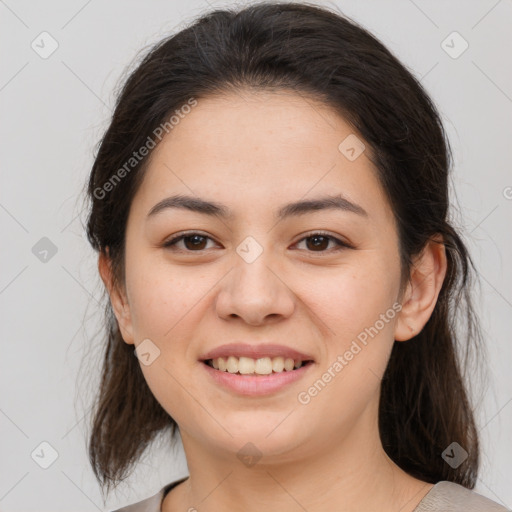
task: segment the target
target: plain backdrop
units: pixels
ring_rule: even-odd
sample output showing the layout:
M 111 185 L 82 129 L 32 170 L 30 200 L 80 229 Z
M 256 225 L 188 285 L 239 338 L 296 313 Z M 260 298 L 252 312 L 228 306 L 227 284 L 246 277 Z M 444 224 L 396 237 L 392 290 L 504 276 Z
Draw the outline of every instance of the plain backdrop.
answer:
M 0 285 L 1 330 L 0 387 L 0 511 L 55 512 L 109 510 L 154 494 L 165 484 L 188 474 L 180 443 L 174 448 L 164 445 L 148 452 L 134 473 L 104 505 L 87 458 L 85 426 L 92 391 L 100 365 L 85 365 L 84 350 L 100 355 L 102 339 L 95 334 L 102 318 L 99 303 L 102 292 L 96 266 L 96 257 L 85 238 L 81 194 L 93 160 L 95 146 L 107 126 L 115 98 L 115 87 L 137 53 L 211 8 L 239 4 L 209 0 L 149 1 L 50 0 L 46 1 L 0 0 L 0 133 L 1 157 L 0 220 L 2 238 Z M 510 0 L 453 1 L 437 0 L 355 1 L 324 2 L 350 16 L 375 34 L 421 81 L 440 110 L 454 153 L 454 184 L 457 219 L 478 270 L 482 289 L 474 288 L 488 353 L 488 380 L 478 412 L 482 449 L 482 467 L 476 491 L 512 508 L 512 379 L 511 364 L 512 272 L 506 261 L 512 261 L 512 176 L 510 158 L 512 127 L 512 75 L 510 56 L 512 45 L 512 4 Z

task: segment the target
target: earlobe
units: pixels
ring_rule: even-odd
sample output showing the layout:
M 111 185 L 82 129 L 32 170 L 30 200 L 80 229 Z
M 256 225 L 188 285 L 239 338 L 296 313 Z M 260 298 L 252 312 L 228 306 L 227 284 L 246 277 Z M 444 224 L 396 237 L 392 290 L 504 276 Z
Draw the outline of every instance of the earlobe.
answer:
M 134 344 L 132 329 L 132 325 L 129 305 L 126 297 L 113 283 L 112 273 L 110 261 L 108 255 L 100 251 L 98 262 L 98 268 L 102 281 L 107 289 L 114 314 L 117 320 L 118 324 L 123 340 L 128 344 Z
M 410 280 L 408 284 L 403 297 L 401 305 L 402 306 L 395 325 L 395 332 L 394 337 L 395 341 L 406 341 L 414 336 L 414 329 L 410 323 L 410 318 L 410 310 L 411 306 L 410 303 L 412 299 L 411 297 L 413 290 L 413 286 Z
M 430 240 L 422 252 L 414 261 L 411 271 L 410 279 L 405 292 L 401 311 L 395 326 L 395 341 L 407 341 L 419 333 L 428 321 L 435 307 L 446 274 L 447 264 L 445 246 L 441 236 L 437 235 Z

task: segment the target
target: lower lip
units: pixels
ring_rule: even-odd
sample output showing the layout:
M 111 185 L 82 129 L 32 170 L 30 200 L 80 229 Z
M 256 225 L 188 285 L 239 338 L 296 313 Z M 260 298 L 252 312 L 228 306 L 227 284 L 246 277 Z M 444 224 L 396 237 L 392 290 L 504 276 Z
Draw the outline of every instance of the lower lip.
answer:
M 217 370 L 213 368 L 205 363 L 200 363 L 216 383 L 223 387 L 242 395 L 251 396 L 258 396 L 267 395 L 278 391 L 290 384 L 299 380 L 308 372 L 313 363 L 309 363 L 295 370 L 259 376 L 249 376 L 229 373 L 229 372 Z

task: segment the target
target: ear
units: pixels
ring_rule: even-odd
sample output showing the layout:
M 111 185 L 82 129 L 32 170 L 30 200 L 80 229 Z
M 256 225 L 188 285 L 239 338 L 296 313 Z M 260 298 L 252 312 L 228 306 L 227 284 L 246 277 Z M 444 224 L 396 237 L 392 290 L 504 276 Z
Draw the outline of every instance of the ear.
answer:
M 131 316 L 130 309 L 125 293 L 119 290 L 113 283 L 113 279 L 111 265 L 111 261 L 108 255 L 101 250 L 98 261 L 98 267 L 101 278 L 109 294 L 112 307 L 118 323 L 123 340 L 128 344 L 134 344 Z
M 415 258 L 411 271 L 411 276 L 403 297 L 401 310 L 395 325 L 395 341 L 406 341 L 419 333 L 428 321 L 433 311 L 446 274 L 447 264 L 445 246 L 441 235 L 435 235 L 428 243 L 420 255 Z

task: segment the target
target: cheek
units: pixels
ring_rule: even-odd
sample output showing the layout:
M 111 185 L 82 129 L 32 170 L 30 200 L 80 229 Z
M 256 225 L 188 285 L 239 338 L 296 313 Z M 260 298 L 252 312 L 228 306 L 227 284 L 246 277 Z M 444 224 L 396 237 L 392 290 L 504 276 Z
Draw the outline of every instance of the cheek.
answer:
M 307 288 L 302 296 L 307 304 L 325 324 L 326 334 L 329 338 L 336 337 L 342 344 L 356 336 L 364 329 L 371 326 L 393 305 L 398 289 L 398 275 L 391 266 L 386 271 L 380 263 L 368 259 L 365 263 L 361 257 L 360 263 L 345 267 L 340 267 L 338 271 L 331 269 L 323 275 L 317 274 L 314 279 L 303 274 L 296 284 L 302 287 L 307 283 Z
M 133 271 L 131 305 L 133 328 L 137 344 L 148 337 L 159 349 L 158 355 L 150 365 L 144 365 L 141 361 L 141 370 L 152 393 L 165 411 L 180 424 L 188 424 L 192 415 L 201 413 L 194 410 L 195 403 L 190 396 L 201 396 L 190 381 L 189 377 L 195 368 L 196 361 L 189 357 L 195 332 L 195 326 L 199 325 L 201 314 L 201 299 L 211 287 L 199 279 L 185 276 L 180 269 L 171 273 L 169 267 L 165 268 L 152 267 L 151 269 L 141 269 Z M 185 408 L 183 404 L 191 404 Z
M 211 286 L 208 279 L 198 274 L 197 269 L 180 267 L 173 268 L 169 265 L 156 265 L 149 263 L 145 265 L 141 263 L 127 269 L 127 282 L 133 328 L 136 336 L 152 337 L 163 340 L 182 325 L 187 324 L 194 315 L 194 310 L 200 306 L 201 301 L 207 294 Z
M 325 376 L 325 382 L 329 382 L 320 399 L 316 403 L 318 407 L 340 408 L 355 414 L 361 411 L 372 397 L 377 393 L 394 341 L 394 327 L 397 311 L 393 308 L 399 284 L 399 269 L 391 257 L 387 259 L 375 251 L 366 251 L 353 265 L 340 268 L 338 273 L 331 271 L 331 277 L 313 281 L 308 292 L 312 307 L 325 326 L 325 357 L 319 372 Z M 344 405 L 339 404 L 338 396 L 344 396 Z
M 202 413 L 200 411 L 195 411 L 194 408 L 197 404 L 185 390 L 189 388 L 186 373 L 182 374 L 168 362 L 169 355 L 163 352 L 150 366 L 141 365 L 141 369 L 147 384 L 152 394 L 169 416 L 173 418 L 180 425 L 191 423 L 191 418 Z M 192 391 L 192 396 L 199 396 L 196 392 Z

